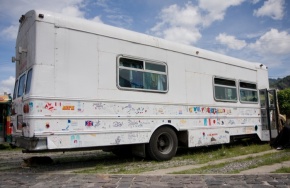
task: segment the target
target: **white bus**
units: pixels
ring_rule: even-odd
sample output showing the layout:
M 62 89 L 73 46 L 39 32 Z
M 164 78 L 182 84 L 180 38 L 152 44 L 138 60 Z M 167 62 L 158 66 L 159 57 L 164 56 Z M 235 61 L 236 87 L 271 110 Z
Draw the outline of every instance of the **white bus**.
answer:
M 252 63 L 201 49 L 168 41 L 158 38 L 86 20 L 68 17 L 51 12 L 31 10 L 21 17 L 16 46 L 16 56 L 12 58 L 16 65 L 16 80 L 13 98 L 11 125 L 13 127 L 12 144 L 23 148 L 27 152 L 79 150 L 84 149 L 99 149 L 123 152 L 128 151 L 145 157 L 145 153 L 154 160 L 169 160 L 175 155 L 178 146 L 189 147 L 194 147 L 228 143 L 235 138 L 256 136 L 263 141 L 269 141 L 271 137 L 271 132 L 269 128 L 266 104 L 269 84 L 267 67 L 259 63 Z

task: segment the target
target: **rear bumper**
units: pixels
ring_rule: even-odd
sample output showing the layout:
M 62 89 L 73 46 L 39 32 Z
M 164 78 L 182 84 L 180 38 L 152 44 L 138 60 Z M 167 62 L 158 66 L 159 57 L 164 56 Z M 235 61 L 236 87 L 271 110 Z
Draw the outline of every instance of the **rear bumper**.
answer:
M 29 137 L 19 136 L 13 135 L 12 138 L 12 142 L 11 144 L 29 151 L 37 151 L 46 150 L 48 149 L 47 145 L 47 141 L 46 137 L 41 138 L 37 137 L 27 138 Z

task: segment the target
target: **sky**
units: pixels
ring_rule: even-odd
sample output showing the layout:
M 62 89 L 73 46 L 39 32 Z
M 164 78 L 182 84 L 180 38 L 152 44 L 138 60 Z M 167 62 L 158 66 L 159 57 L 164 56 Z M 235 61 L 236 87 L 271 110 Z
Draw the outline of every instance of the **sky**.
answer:
M 281 78 L 290 75 L 290 1 L 286 0 L 180 0 L 176 1 L 172 0 L 0 0 L 0 94 L 6 92 L 12 94 L 15 80 L 15 64 L 11 62 L 11 57 L 15 55 L 15 50 L 16 40 L 19 23 L 18 21 L 21 15 L 33 9 L 39 9 L 51 11 L 74 17 L 78 17 L 97 22 L 127 29 L 172 41 L 189 45 L 223 54 L 252 62 L 258 62 L 264 64 L 268 67 L 270 78 Z

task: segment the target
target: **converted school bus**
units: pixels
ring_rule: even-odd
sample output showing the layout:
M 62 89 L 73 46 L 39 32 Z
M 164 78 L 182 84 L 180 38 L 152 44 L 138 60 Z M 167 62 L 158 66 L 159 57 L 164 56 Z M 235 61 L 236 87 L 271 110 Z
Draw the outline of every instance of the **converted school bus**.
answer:
M 68 17 L 58 14 L 45 11 L 33 11 L 28 12 L 19 19 L 20 23 L 16 46 L 16 56 L 12 58 L 16 64 L 16 79 L 12 113 L 13 139 L 12 144 L 23 148 L 28 152 L 76 150 L 81 149 L 101 149 L 118 153 L 129 150 L 145 157 L 145 153 L 155 160 L 170 160 L 175 154 L 178 146 L 194 147 L 228 143 L 235 137 L 256 136 L 264 141 L 269 141 L 272 135 L 270 129 L 275 132 L 275 127 L 269 127 L 268 92 L 268 71 L 265 65 L 258 63 L 252 63 L 193 47 L 171 42 L 155 37 L 81 19 Z

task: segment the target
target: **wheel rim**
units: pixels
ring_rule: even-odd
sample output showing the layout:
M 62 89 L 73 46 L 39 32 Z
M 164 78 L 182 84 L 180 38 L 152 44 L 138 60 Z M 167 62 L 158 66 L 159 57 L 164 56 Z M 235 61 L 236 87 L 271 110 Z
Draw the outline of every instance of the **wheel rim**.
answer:
M 163 133 L 159 135 L 157 142 L 157 147 L 159 152 L 163 154 L 167 154 L 171 152 L 173 147 L 173 142 L 172 138 L 169 134 L 165 133 Z

